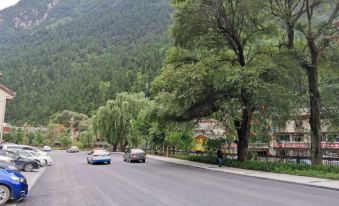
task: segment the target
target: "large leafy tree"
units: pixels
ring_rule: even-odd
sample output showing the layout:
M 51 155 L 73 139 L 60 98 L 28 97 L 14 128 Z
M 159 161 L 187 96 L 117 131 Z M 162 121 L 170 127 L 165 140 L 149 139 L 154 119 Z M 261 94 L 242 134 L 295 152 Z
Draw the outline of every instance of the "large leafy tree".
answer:
M 218 112 L 225 114 L 235 114 L 233 121 L 238 137 L 238 160 L 247 161 L 248 139 L 250 132 L 253 112 L 264 105 L 271 105 L 270 109 L 280 109 L 286 106 L 278 107 L 273 105 L 287 99 L 288 93 L 277 78 L 287 71 L 278 69 L 278 65 L 273 63 L 275 48 L 271 46 L 274 40 L 270 38 L 273 27 L 267 19 L 265 10 L 255 1 L 194 0 L 186 0 L 182 1 L 174 0 L 172 2 L 175 9 L 172 33 L 176 47 L 170 50 L 167 56 L 166 64 L 161 74 L 153 83 L 153 91 L 156 95 L 155 99 L 164 107 L 159 111 L 171 119 L 184 121 L 209 115 Z
M 52 115 L 50 119 L 51 119 L 50 122 L 54 124 L 60 124 L 66 127 L 70 127 L 79 128 L 79 126 L 80 122 L 88 120 L 88 116 L 84 114 L 79 113 L 67 110 L 63 110 L 62 112 Z
M 72 141 L 70 132 L 69 130 L 65 130 L 59 138 L 58 140 L 62 147 L 67 148 L 72 145 Z
M 327 48 L 331 46 L 331 40 L 336 40 L 339 33 L 339 31 L 336 27 L 336 21 L 339 17 L 339 1 L 301 0 L 284 0 L 282 1 L 269 1 L 272 14 L 279 19 L 280 19 L 287 35 L 287 48 L 297 61 L 297 67 L 304 69 L 306 72 L 308 80 L 309 106 L 310 110 L 310 116 L 309 121 L 311 129 L 311 150 L 312 162 L 315 164 L 321 164 L 322 160 L 321 145 L 321 141 L 322 137 L 321 132 L 321 113 L 322 107 L 320 89 L 320 69 L 325 62 L 321 60 Z M 299 44 L 295 45 L 294 41 L 295 37 L 295 32 L 299 32 L 298 38 Z

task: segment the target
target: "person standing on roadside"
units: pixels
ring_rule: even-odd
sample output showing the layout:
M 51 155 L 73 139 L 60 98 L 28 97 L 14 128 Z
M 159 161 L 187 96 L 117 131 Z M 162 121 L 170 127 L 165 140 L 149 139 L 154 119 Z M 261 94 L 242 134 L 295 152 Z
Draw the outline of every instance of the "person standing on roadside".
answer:
M 217 153 L 217 157 L 218 165 L 220 168 L 223 164 L 223 153 L 221 149 L 222 148 L 218 148 Z

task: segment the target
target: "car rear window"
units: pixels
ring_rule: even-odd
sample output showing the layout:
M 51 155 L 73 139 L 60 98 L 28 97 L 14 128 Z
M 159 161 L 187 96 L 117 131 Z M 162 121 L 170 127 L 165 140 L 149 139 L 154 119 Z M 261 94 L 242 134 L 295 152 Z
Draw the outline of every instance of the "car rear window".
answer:
M 144 151 L 139 149 L 134 149 L 130 151 L 133 153 L 144 153 Z
M 94 151 L 94 153 L 92 154 L 97 155 L 109 155 L 109 153 L 108 152 L 103 150 L 98 150 L 100 151 Z
M 7 146 L 8 149 L 21 149 L 21 147 L 17 146 Z

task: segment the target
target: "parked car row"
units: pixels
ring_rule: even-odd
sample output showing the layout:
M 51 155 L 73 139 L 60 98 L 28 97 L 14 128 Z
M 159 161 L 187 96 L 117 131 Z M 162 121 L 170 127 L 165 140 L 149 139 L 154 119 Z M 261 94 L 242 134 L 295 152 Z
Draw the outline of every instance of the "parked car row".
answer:
M 31 172 L 42 167 L 53 165 L 53 161 L 51 157 L 49 157 L 47 153 L 34 147 L 29 146 L 25 145 L 7 144 L 2 144 L 0 151 L 0 205 L 4 205 L 9 199 L 16 199 L 25 198 L 28 193 L 28 186 L 26 178 L 19 171 Z M 44 147 L 45 151 L 52 149 Z

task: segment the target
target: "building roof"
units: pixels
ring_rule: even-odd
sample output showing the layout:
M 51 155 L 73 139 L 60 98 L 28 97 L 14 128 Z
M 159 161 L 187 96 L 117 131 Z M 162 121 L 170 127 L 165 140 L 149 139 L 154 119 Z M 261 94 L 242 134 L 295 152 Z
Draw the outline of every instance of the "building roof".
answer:
M 8 88 L 5 86 L 1 84 L 0 85 L 0 89 L 5 92 L 9 95 L 9 99 L 11 99 L 15 97 L 16 95 L 16 93 L 12 91 Z

